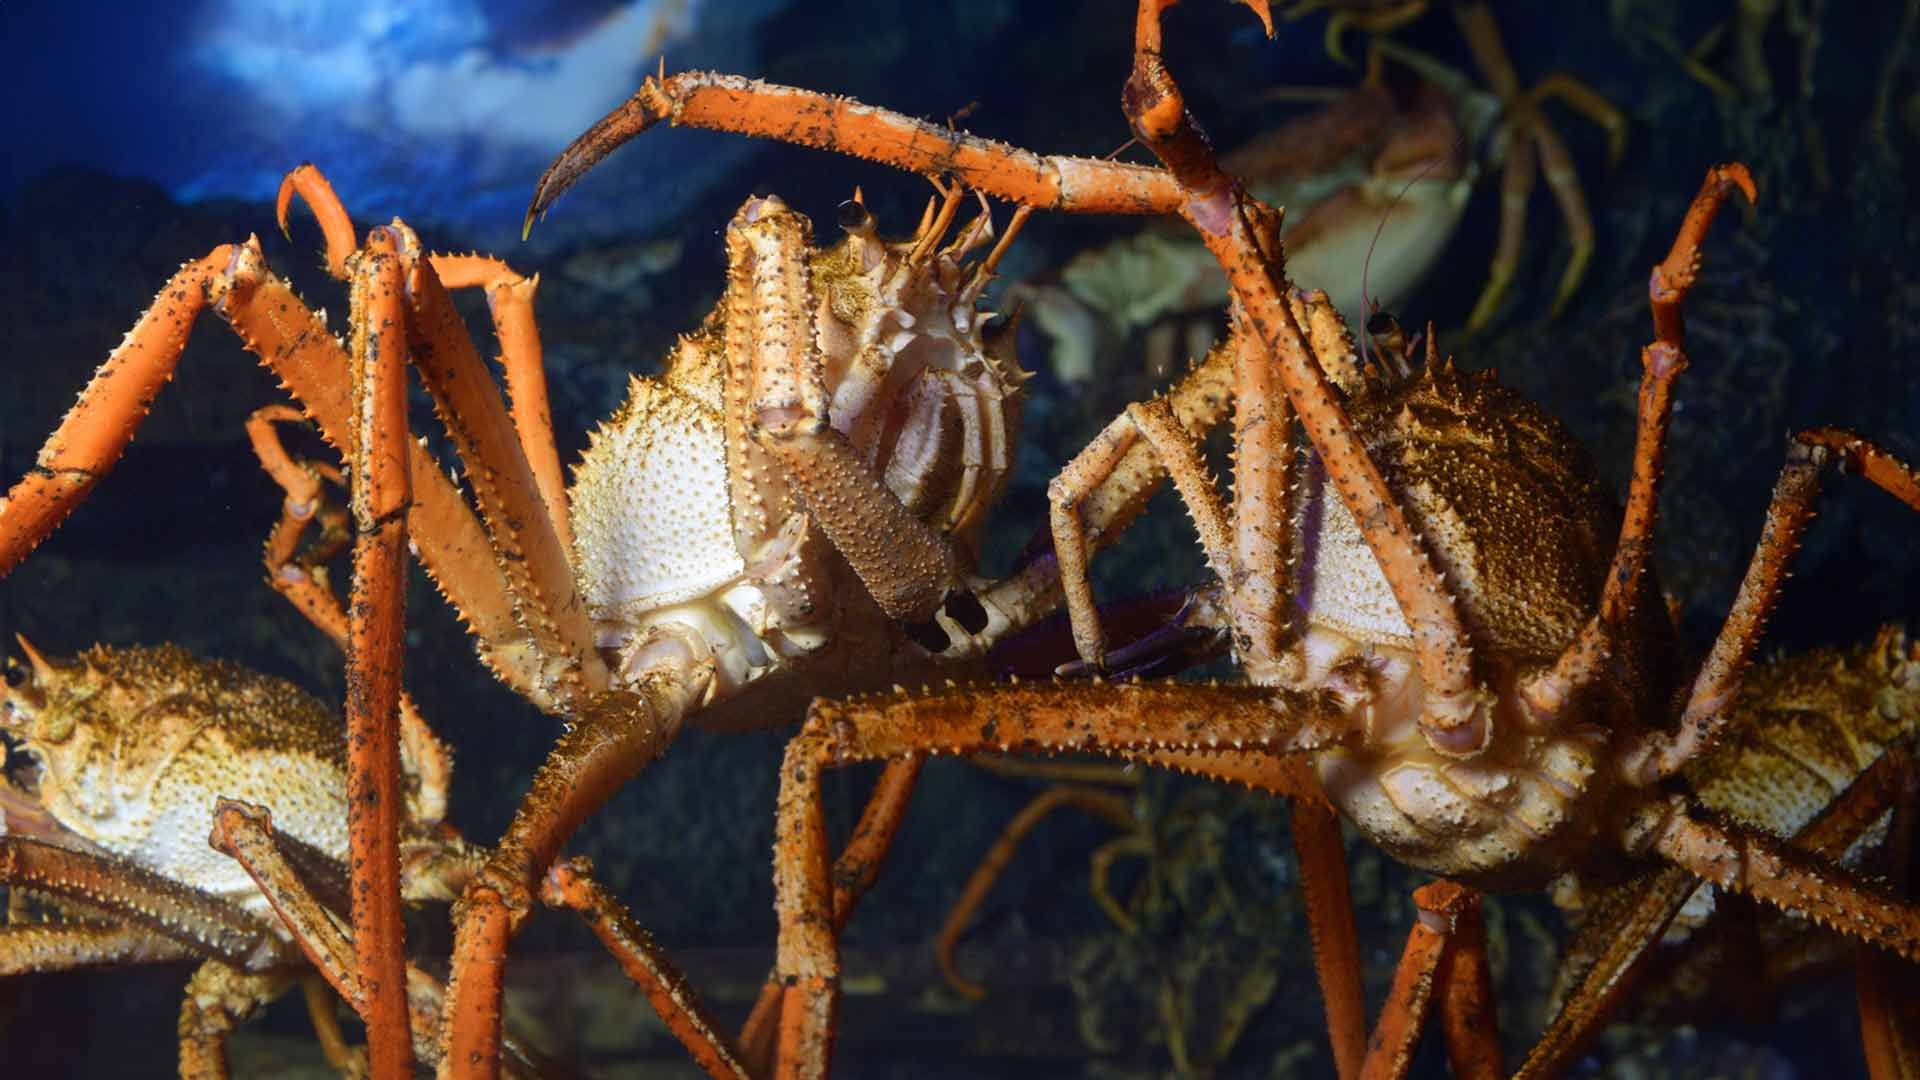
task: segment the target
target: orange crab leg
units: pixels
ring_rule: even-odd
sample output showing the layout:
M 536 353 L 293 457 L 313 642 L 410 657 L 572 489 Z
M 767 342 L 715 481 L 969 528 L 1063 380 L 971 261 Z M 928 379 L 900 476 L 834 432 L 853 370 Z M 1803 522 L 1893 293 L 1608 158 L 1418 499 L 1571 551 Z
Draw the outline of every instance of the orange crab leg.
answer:
M 1588 916 L 1581 930 L 1581 938 L 1601 937 L 1595 948 L 1572 948 L 1569 955 L 1589 957 L 1575 987 L 1517 1075 L 1524 1078 L 1560 1076 L 1584 1050 L 1633 989 L 1644 957 L 1699 884 L 1699 880 L 1685 869 L 1669 865 L 1603 894 L 1602 907 Z M 1890 804 L 1896 806 L 1913 777 L 1907 752 L 1894 746 L 1857 777 L 1845 791 L 1791 839 L 1792 848 L 1835 860 L 1884 817 Z M 1873 1018 L 1871 1003 L 1863 1006 L 1863 1017 Z M 1873 1053 L 1869 1031 L 1869 1056 Z
M 289 213 L 294 195 L 298 195 L 308 204 L 322 230 L 325 243 L 325 262 L 330 275 L 341 280 L 348 279 L 350 272 L 347 262 L 358 246 L 350 216 L 324 176 L 315 166 L 308 162 L 297 167 L 284 176 L 276 194 L 275 218 L 282 233 L 290 242 Z
M 1384 1080 L 1406 1076 L 1421 1034 L 1447 952 L 1452 926 L 1449 909 L 1467 891 L 1448 881 L 1436 881 L 1415 891 L 1416 921 L 1410 933 L 1360 1075 L 1365 1080 Z
M 1485 696 L 1475 689 L 1468 639 L 1456 605 L 1420 540 L 1355 431 L 1337 395 L 1310 350 L 1284 291 L 1288 288 L 1275 253 L 1265 252 L 1261 240 L 1273 212 L 1248 196 L 1237 181 L 1220 170 L 1210 148 L 1184 107 L 1184 98 L 1161 59 L 1160 14 L 1178 0 L 1141 0 L 1136 31 L 1135 67 L 1123 93 L 1123 104 L 1138 138 L 1168 166 L 1188 195 L 1179 209 L 1223 267 L 1260 351 L 1241 350 L 1235 367 L 1236 385 L 1256 387 L 1263 376 L 1258 370 L 1271 357 L 1282 386 L 1337 491 L 1373 553 L 1414 635 L 1423 682 L 1429 691 L 1419 722 L 1428 739 L 1457 752 L 1476 749 L 1489 737 Z M 1266 14 L 1262 0 L 1241 0 L 1257 13 Z M 1258 682 L 1266 673 L 1249 671 Z
M 296 462 L 280 442 L 274 424 L 302 420 L 297 409 L 276 404 L 256 410 L 246 422 L 250 441 L 264 468 L 286 492 L 281 516 L 269 536 L 264 557 L 269 583 L 344 653 L 349 644 L 349 622 L 346 611 L 325 581 L 324 564 L 350 540 L 342 513 L 322 500 L 322 480 L 345 487 L 338 470 L 324 464 Z M 399 696 L 400 735 L 403 771 L 419 780 L 414 813 L 415 825 L 428 826 L 444 821 L 452 768 L 451 750 L 436 736 L 403 686 Z M 322 535 L 304 555 L 298 555 L 302 533 L 317 519 Z
M 1920 961 L 1920 911 L 1892 894 L 1883 886 L 1863 879 L 1846 868 L 1812 856 L 1766 833 L 1727 822 L 1706 820 L 1670 808 L 1663 820 L 1652 826 L 1650 840 L 1657 855 L 1723 888 L 1739 891 L 1786 911 L 1839 930 L 1877 948 L 1891 951 L 1910 961 Z
M 473 543 L 479 525 L 451 483 L 441 481 L 437 464 L 411 470 L 426 491 L 453 500 L 453 507 L 434 506 L 436 520 L 421 522 L 413 511 L 413 532 L 423 545 L 434 541 L 441 549 L 442 567 L 429 566 L 485 644 L 487 661 L 503 679 L 544 709 L 562 708 L 575 697 L 606 685 L 606 669 L 592 646 L 584 608 L 573 587 L 571 567 L 555 521 L 565 504 L 547 504 L 506 409 L 429 259 L 423 256 L 411 231 L 397 224 L 391 230 L 404 272 L 403 312 L 407 347 L 465 466 L 466 478 L 486 524 L 485 539 Z M 281 214 L 296 193 L 312 207 L 326 235 L 330 265 L 352 235 L 338 197 L 317 170 L 308 166 L 291 173 L 281 187 Z M 498 591 L 473 607 L 449 586 L 441 571 L 491 578 Z M 465 519 L 454 543 L 428 530 L 444 517 Z M 330 441 L 338 448 L 345 428 L 315 414 Z M 295 395 L 312 409 L 314 403 L 295 386 Z M 454 261 L 454 270 L 470 274 L 471 266 Z M 433 460 L 422 450 L 415 459 Z M 508 352 L 525 351 L 510 342 Z M 537 407 L 531 389 L 528 408 Z
M 962 976 L 954 959 L 955 945 L 1027 835 L 1056 810 L 1070 806 L 1104 820 L 1122 833 L 1133 830 L 1136 824 L 1129 801 L 1125 796 L 1085 785 L 1057 784 L 1039 793 L 1008 822 L 968 879 L 937 934 L 935 946 L 937 961 L 949 985 L 964 997 L 976 1000 L 986 997 L 985 987 Z M 1132 929 L 1130 920 L 1121 923 L 1123 928 Z
M 749 1075 L 687 984 L 687 980 L 645 930 L 632 917 L 623 906 L 590 877 L 591 864 L 578 858 L 553 865 L 542 884 L 542 899 L 551 906 L 570 908 L 580 913 L 592 931 L 619 961 L 623 970 L 640 987 L 672 1034 L 686 1047 L 696 1063 L 711 1076 L 745 1078 Z
M 82 501 L 102 475 L 115 464 L 155 396 L 171 375 L 194 321 L 211 300 L 218 281 L 233 261 L 235 246 L 225 244 L 176 272 L 118 347 L 107 357 L 72 409 L 42 447 L 34 467 L 0 501 L 0 577 L 4 577 Z
M 1338 815 L 1316 799 L 1295 798 L 1290 808 L 1290 830 L 1298 861 L 1316 968 L 1337 1074 L 1344 1080 L 1356 1078 L 1363 1067 L 1367 1036 L 1358 936 Z
M 108 908 L 126 920 L 174 940 L 188 943 L 236 964 L 246 964 L 272 954 L 271 928 L 255 920 L 238 918 L 235 909 L 212 899 L 206 894 L 126 864 L 18 835 L 0 836 L 0 882 L 19 889 Z
M 693 71 L 666 77 L 648 77 L 634 95 L 567 146 L 540 178 L 526 216 L 523 235 L 568 187 L 621 145 L 662 121 L 765 138 L 853 155 L 926 175 L 949 175 L 986 194 L 1036 208 L 1080 213 L 1171 214 L 1185 197 L 1165 171 L 1133 164 L 1065 156 L 1044 156 L 836 96 L 717 73 Z
M 491 1075 L 500 1053 L 501 1005 L 506 948 L 527 913 L 542 878 L 568 837 L 626 781 L 663 752 L 679 730 L 681 719 L 706 688 L 709 679 L 699 672 L 669 668 L 650 671 L 634 688 L 591 695 L 578 707 L 571 723 L 542 764 L 493 856 L 457 905 L 452 979 L 446 1003 L 445 1026 L 450 1033 L 449 1067 L 458 1075 Z
M 868 798 L 868 803 L 833 868 L 835 934 L 842 932 L 858 904 L 877 877 L 882 862 L 903 819 L 924 760 L 916 757 L 888 762 Z M 743 1057 L 754 1075 L 766 1074 L 772 1060 L 783 987 L 776 972 L 770 974 L 738 1038 Z
M 1535 677 L 1523 691 L 1532 707 L 1543 714 L 1559 712 L 1572 692 L 1600 674 L 1646 588 L 1652 533 L 1663 472 L 1674 379 L 1687 368 L 1682 302 L 1696 279 L 1701 261 L 1701 244 L 1727 198 L 1737 189 L 1753 201 L 1757 194 L 1745 165 L 1734 163 L 1711 168 L 1685 216 L 1667 257 L 1653 268 L 1648 288 L 1656 339 L 1642 350 L 1643 377 L 1640 385 L 1634 463 L 1624 516 L 1598 611 L 1549 669 Z
M 607 670 L 593 643 L 585 606 L 575 586 L 570 560 L 526 458 L 513 434 L 513 422 L 443 285 L 426 260 L 415 259 L 406 274 L 407 339 L 418 373 L 435 402 L 436 412 L 456 446 L 492 541 L 494 562 L 515 602 L 515 616 L 531 635 L 536 669 L 526 673 L 531 699 L 543 709 L 568 711 L 580 698 L 607 685 Z
M 365 994 L 361 1014 L 367 1026 L 372 1070 L 376 1077 L 396 1078 L 411 1075 L 413 1060 L 407 1014 L 404 935 L 400 907 L 398 831 L 401 805 L 397 714 L 404 640 L 404 580 L 407 558 L 406 510 L 410 500 L 405 389 L 406 342 L 401 263 L 391 232 L 377 229 L 353 260 L 351 377 L 354 391 L 350 445 L 353 477 L 351 504 L 355 533 L 347 660 L 348 795 L 352 917 L 358 981 Z
M 272 368 L 335 449 L 346 446 L 349 406 L 345 375 L 348 360 L 328 327 L 266 265 L 256 240 L 222 246 L 177 272 L 102 366 L 41 451 L 38 463 L 0 502 L 0 575 L 4 575 L 63 519 L 119 457 L 153 397 L 170 377 L 196 315 L 209 307 L 227 321 L 244 346 Z M 510 641 L 516 630 L 502 581 L 487 560 L 488 545 L 482 526 L 424 448 L 410 447 L 415 496 L 408 517 L 425 566 L 484 643 Z M 519 686 L 520 673 L 489 644 L 482 656 L 505 679 Z
M 513 426 L 563 550 L 572 550 L 573 544 L 565 484 L 553 435 L 542 346 L 534 318 L 533 301 L 540 277 L 524 278 L 500 260 L 480 255 L 433 255 L 430 263 L 447 289 L 479 287 L 485 295 L 501 349 L 499 361 L 505 377 Z
M 1871 1076 L 1878 1080 L 1920 1075 L 1920 968 L 1896 962 L 1879 952 L 1859 947 L 1856 969 L 1856 992 L 1859 1004 L 1865 1054 Z M 1915 773 L 1913 756 L 1904 746 L 1891 747 L 1882 760 L 1898 778 L 1897 788 L 1887 796 L 1894 809 L 1885 848 L 1892 857 L 1891 865 L 1885 868 L 1893 884 L 1907 895 L 1911 892 L 1916 830 L 1920 830 L 1920 774 Z
M 1644 782 L 1677 774 L 1688 761 L 1712 745 L 1722 731 L 1761 634 L 1786 577 L 1791 558 L 1814 513 L 1822 468 L 1831 461 L 1860 473 L 1916 511 L 1920 511 L 1920 473 L 1868 439 L 1838 428 L 1821 428 L 1798 434 L 1791 442 L 1786 462 L 1771 499 L 1763 532 L 1728 617 L 1693 684 L 1679 726 L 1671 735 L 1656 732 L 1644 738 L 1637 753 L 1627 759 L 1627 767 Z
M 825 1069 L 832 1039 L 839 970 L 819 776 L 827 766 L 861 760 L 892 759 L 924 751 L 967 753 L 1021 750 L 1096 752 L 1143 759 L 1179 752 L 1203 772 L 1210 760 L 1284 756 L 1332 746 L 1346 736 L 1343 718 L 1330 698 L 1262 688 L 1093 683 L 1002 686 L 958 691 L 927 698 L 902 697 L 872 703 L 815 701 L 802 732 L 789 743 L 783 767 L 776 836 L 775 884 L 780 927 L 778 967 L 785 989 L 781 1020 L 778 1076 L 820 1075 Z

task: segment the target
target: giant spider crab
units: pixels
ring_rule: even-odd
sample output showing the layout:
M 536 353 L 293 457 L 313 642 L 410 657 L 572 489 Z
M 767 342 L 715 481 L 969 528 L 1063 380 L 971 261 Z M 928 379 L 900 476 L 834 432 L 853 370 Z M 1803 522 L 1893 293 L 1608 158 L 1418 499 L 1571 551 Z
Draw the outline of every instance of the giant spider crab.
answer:
M 1178 214 L 1202 236 L 1234 286 L 1234 334 L 1164 398 L 1130 408 L 1054 482 L 1054 542 L 1080 654 L 1095 671 L 1108 660 L 1085 567 L 1157 467 L 1172 475 L 1220 583 L 1190 610 L 1189 622 L 1225 630 L 1255 687 L 1019 686 L 815 705 L 783 768 L 776 868 L 784 991 L 779 1051 L 782 1074 L 817 1075 L 827 1066 L 839 972 L 818 776 L 831 764 L 941 752 L 1092 750 L 1177 767 L 1294 796 L 1313 820 L 1331 803 L 1397 858 L 1452 879 L 1420 891 L 1424 911 L 1368 1055 L 1348 918 L 1338 911 L 1338 845 L 1309 844 L 1306 873 L 1336 1054 L 1343 1074 L 1403 1071 L 1429 1001 L 1440 1000 L 1458 1071 L 1493 1070 L 1484 961 L 1473 946 L 1473 888 L 1535 888 L 1571 869 L 1631 868 L 1656 859 L 1911 959 L 1920 958 L 1920 910 L 1833 863 L 1802 855 L 1777 836 L 1705 815 L 1673 785 L 1685 767 L 1718 739 L 1827 467 L 1842 464 L 1920 510 L 1920 477 L 1880 447 L 1850 432 L 1821 428 L 1795 436 L 1746 580 L 1709 657 L 1688 679 L 1648 561 L 1673 382 L 1687 364 L 1681 311 L 1709 225 L 1731 193 L 1756 194 L 1742 165 L 1712 169 L 1649 285 L 1655 339 L 1644 350 L 1636 451 L 1624 518 L 1614 511 L 1586 457 L 1550 417 L 1484 375 L 1460 375 L 1429 346 L 1424 366 L 1400 352 L 1363 366 L 1325 298 L 1293 290 L 1275 239 L 1277 216 L 1218 169 L 1161 57 L 1160 15 L 1177 0 L 1142 0 L 1124 108 L 1137 138 L 1166 164 L 1161 172 L 1032 154 L 826 95 L 696 71 L 650 81 L 550 167 L 529 218 L 611 149 L 660 120 L 785 139 L 957 179 L 1018 203 L 1070 211 Z M 1562 1064 L 1623 970 L 1601 962 L 1534 1055 L 1529 1072 Z M 1216 493 L 1194 440 L 1221 419 L 1235 401 L 1233 502 Z M 1636 940 L 1658 929 L 1646 918 L 1631 925 Z M 1300 434 L 1312 451 L 1312 467 L 1299 467 Z M 1263 0 L 1241 0 L 1265 20 Z
M 409 1067 L 396 834 L 401 570 L 411 547 L 474 632 L 481 657 L 504 682 L 569 725 L 517 817 L 459 907 L 448 1061 L 492 1069 L 499 1061 L 502 956 L 562 844 L 584 818 L 669 742 L 687 714 L 749 696 L 764 714 L 783 692 L 796 704 L 814 692 L 883 685 L 940 662 L 963 662 L 1048 607 L 1049 563 L 992 588 L 971 578 L 970 541 L 1010 467 L 1020 381 L 1005 331 L 976 305 L 1023 212 L 988 251 L 994 228 L 985 214 L 955 231 L 966 191 L 947 187 L 907 239 L 886 240 L 857 196 L 840 207 L 840 242 L 816 248 L 808 221 L 772 196 L 748 199 L 728 229 L 729 289 L 711 319 L 677 345 L 661 378 L 634 380 L 626 407 L 600 429 L 569 491 L 554 452 L 531 304 L 534 285 L 494 259 L 426 254 L 403 222 L 376 229 L 358 246 L 347 213 L 319 171 L 305 165 L 285 178 L 276 209 L 283 225 L 295 196 L 311 205 L 326 237 L 328 269 L 351 282 L 350 341 L 340 342 L 265 264 L 257 241 L 223 246 L 182 268 L 99 371 L 30 470 L 0 504 L 0 574 L 14 566 L 110 469 L 173 366 L 196 316 L 211 307 L 272 370 L 351 466 L 354 584 L 347 625 L 353 957 L 375 1073 L 396 1076 Z M 462 456 L 466 493 L 408 433 L 402 385 L 411 358 Z M 503 402 L 449 301 L 449 286 L 486 289 L 512 403 Z M 313 484 L 277 449 L 262 455 L 287 489 L 291 534 L 316 511 Z M 736 1072 L 724 1041 L 702 1030 L 700 1055 Z M 557 902 L 595 898 L 578 888 L 552 894 Z M 327 942 L 301 933 L 302 946 L 323 953 Z

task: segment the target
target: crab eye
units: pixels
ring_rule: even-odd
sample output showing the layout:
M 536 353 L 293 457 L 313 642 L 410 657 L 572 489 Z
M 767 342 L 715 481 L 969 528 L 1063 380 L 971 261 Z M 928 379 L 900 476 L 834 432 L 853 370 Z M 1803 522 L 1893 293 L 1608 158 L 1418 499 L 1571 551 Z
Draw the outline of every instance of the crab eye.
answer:
M 4 680 L 7 687 L 11 689 L 17 689 L 25 685 L 31 679 L 28 670 L 16 661 L 9 659 L 5 667 Z
M 837 223 L 844 230 L 851 233 L 866 232 L 873 227 L 873 216 L 861 202 L 850 199 L 839 204 L 837 215 Z
M 1370 335 L 1381 336 L 1389 333 L 1396 328 L 1396 321 L 1390 313 L 1383 310 L 1374 312 L 1368 319 L 1365 328 Z

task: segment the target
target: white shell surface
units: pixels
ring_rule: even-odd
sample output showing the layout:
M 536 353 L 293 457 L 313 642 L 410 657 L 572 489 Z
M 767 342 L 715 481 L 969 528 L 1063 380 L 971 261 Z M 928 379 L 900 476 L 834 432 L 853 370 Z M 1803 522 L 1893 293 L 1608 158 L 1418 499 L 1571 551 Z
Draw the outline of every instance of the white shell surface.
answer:
M 597 432 L 578 469 L 571 497 L 578 580 L 594 618 L 630 617 L 697 597 L 742 576 L 746 568 L 734 542 L 729 505 L 725 448 L 721 417 L 701 404 L 654 380 L 634 379 L 626 406 Z

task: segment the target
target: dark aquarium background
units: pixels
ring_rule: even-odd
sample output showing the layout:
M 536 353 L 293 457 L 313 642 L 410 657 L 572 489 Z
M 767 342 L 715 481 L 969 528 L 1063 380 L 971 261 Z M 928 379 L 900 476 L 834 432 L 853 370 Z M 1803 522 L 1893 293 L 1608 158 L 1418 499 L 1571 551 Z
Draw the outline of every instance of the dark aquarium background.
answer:
M 857 185 L 885 229 L 908 230 L 931 190 L 925 181 L 843 157 L 704 132 L 655 130 L 598 167 L 520 242 L 521 213 L 546 162 L 653 69 L 715 68 L 854 97 L 1045 152 L 1104 156 L 1128 141 L 1117 98 L 1129 63 L 1133 7 L 1124 0 L 811 0 L 338 3 L 274 0 L 92 5 L 17 1 L 0 5 L 6 128 L 0 142 L 0 483 L 19 478 L 86 379 L 180 263 L 257 233 L 274 268 L 344 327 L 345 289 L 325 276 L 311 215 L 296 211 L 290 244 L 274 228 L 272 195 L 282 173 L 309 159 L 328 173 L 360 228 L 402 215 L 434 250 L 486 250 L 541 278 L 538 307 L 562 461 L 721 293 L 721 228 L 747 195 L 776 192 L 826 229 Z M 1710 642 L 1752 549 L 1790 430 L 1833 423 L 1872 435 L 1911 461 L 1920 456 L 1920 194 L 1920 75 L 1914 57 L 1920 0 L 1789 3 L 1742 54 L 1734 31 L 1707 36 L 1741 4 L 1604 3 L 1492 5 L 1524 84 L 1563 71 L 1593 85 L 1629 118 L 1625 156 L 1611 168 L 1599 129 L 1551 103 L 1591 207 L 1597 246 L 1583 285 L 1558 318 L 1546 318 L 1569 246 L 1550 194 L 1536 185 L 1514 289 L 1482 334 L 1462 334 L 1494 249 L 1499 170 L 1486 166 L 1441 261 L 1396 313 L 1472 369 L 1489 368 L 1564 419 L 1624 492 L 1646 315 L 1645 282 L 1708 165 L 1737 157 L 1753 166 L 1761 202 L 1723 214 L 1687 312 L 1691 369 L 1680 379 L 1659 530 L 1659 568 L 1695 650 Z M 1283 810 L 1259 797 L 1141 772 L 1126 789 L 1147 854 L 1116 861 L 1115 891 L 1138 901 L 1131 933 L 1109 921 L 1088 891 L 1089 859 L 1117 836 L 1111 825 L 1065 812 L 1034 831 L 962 943 L 961 965 L 991 991 L 976 1004 L 945 986 L 929 944 L 968 873 L 999 831 L 1044 785 L 944 759 L 929 766 L 890 862 L 847 933 L 840 1076 L 1162 1076 L 1188 1070 L 1222 1076 L 1331 1075 Z M 280 498 L 247 451 L 243 418 L 282 395 L 220 321 L 207 319 L 123 461 L 82 508 L 0 586 L 0 628 L 51 652 L 169 640 L 292 679 L 336 702 L 341 658 L 266 585 L 258 556 Z M 574 845 L 687 970 L 728 1026 L 737 1025 L 772 959 L 771 823 L 783 727 L 740 735 L 691 731 L 584 829 Z M 457 756 L 452 819 L 475 841 L 498 836 L 556 728 L 483 671 L 460 624 L 418 573 L 409 597 L 407 684 Z M 0 978 L 0 1069 L 17 1076 L 170 1076 L 182 967 Z M 606 954 L 570 916 L 540 912 L 511 955 L 511 1024 L 564 1069 L 585 1076 L 688 1076 L 695 1072 Z M 1851 644 L 1920 613 L 1920 523 L 1870 484 L 1835 477 L 1767 637 L 1768 651 Z M 1613 1029 L 1582 1067 L 1597 1075 L 1794 1077 L 1862 1074 L 1850 978 L 1796 985 L 1764 1020 L 1716 1006 L 1682 1026 L 1658 1015 Z M 1169 18 L 1171 64 L 1217 144 L 1230 149 L 1300 113 L 1276 87 L 1349 87 L 1361 74 L 1326 55 L 1324 13 L 1285 23 L 1271 42 L 1238 4 L 1189 0 Z M 997 571 L 1046 520 L 1045 483 L 1115 412 L 1161 385 L 1135 336 L 1103 347 L 1091 379 L 1063 379 L 1045 337 L 1026 327 L 1020 343 L 1031 386 L 1020 460 L 982 562 Z M 1514 1062 L 1540 1028 L 1563 923 L 1542 896 L 1491 903 L 1503 1030 Z M 1098 566 L 1108 598 L 1199 580 L 1204 572 L 1183 512 L 1164 498 Z M 1354 842 L 1352 856 L 1370 1003 L 1383 996 L 1420 879 Z M 1068 258 L 1142 229 L 1134 220 L 1037 215 L 1003 268 L 1009 283 L 1054 281 Z M 235 1039 L 236 1076 L 324 1073 L 297 994 Z M 1394 39 L 1468 72 L 1473 64 L 1443 0 Z M 872 770 L 833 773 L 828 806 L 843 833 L 859 810 Z M 430 967 L 449 945 L 444 911 L 422 911 L 409 936 Z M 483 305 L 464 308 L 484 354 L 493 352 Z M 1445 1072 L 1435 1045 L 1416 1071 Z

